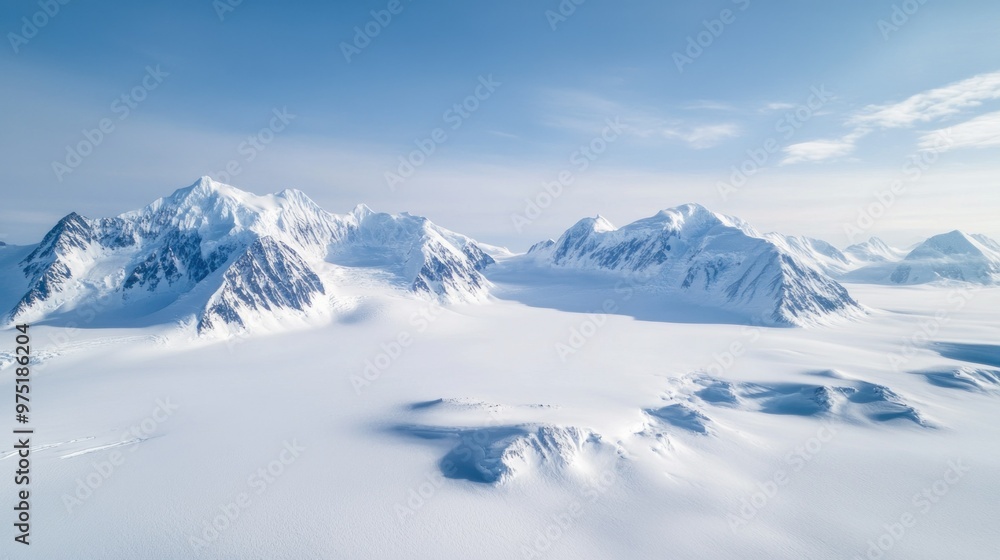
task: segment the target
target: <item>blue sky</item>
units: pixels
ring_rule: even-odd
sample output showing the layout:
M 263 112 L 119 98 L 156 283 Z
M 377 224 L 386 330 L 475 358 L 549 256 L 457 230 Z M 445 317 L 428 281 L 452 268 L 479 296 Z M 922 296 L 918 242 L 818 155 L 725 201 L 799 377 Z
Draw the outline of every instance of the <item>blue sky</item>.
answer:
M 206 174 L 257 194 L 299 187 L 329 211 L 346 212 L 360 201 L 385 212 L 411 211 L 483 241 L 523 249 L 539 239 L 556 236 L 579 218 L 600 213 L 618 225 L 688 201 L 745 218 L 762 229 L 822 237 L 840 246 L 875 233 L 903 246 L 933 233 L 959 228 L 1000 237 L 997 157 L 1000 116 L 1000 4 L 987 1 L 837 2 L 737 0 L 685 2 L 574 0 L 483 2 L 458 1 L 268 2 L 257 0 L 118 2 L 7 1 L 0 10 L 0 76 L 0 166 L 3 170 L 0 234 L 11 243 L 34 243 L 61 216 L 73 210 L 95 218 L 137 208 Z M 553 199 L 542 186 L 567 179 Z M 421 163 L 401 171 L 400 157 Z

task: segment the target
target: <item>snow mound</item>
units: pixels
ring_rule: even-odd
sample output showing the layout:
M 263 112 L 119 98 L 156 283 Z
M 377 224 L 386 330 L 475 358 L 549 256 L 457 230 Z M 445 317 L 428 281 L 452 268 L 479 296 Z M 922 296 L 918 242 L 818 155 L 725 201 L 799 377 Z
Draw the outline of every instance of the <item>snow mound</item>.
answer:
M 503 484 L 526 472 L 544 472 L 560 476 L 588 456 L 597 454 L 607 447 L 600 435 L 588 429 L 548 425 L 526 425 L 471 428 L 456 428 L 407 425 L 394 428 L 399 433 L 427 440 L 448 440 L 453 446 L 440 461 L 439 466 L 444 477 L 486 484 Z
M 712 420 L 700 411 L 686 404 L 680 403 L 676 403 L 655 409 L 647 409 L 643 412 L 659 424 L 665 424 L 702 435 L 710 435 L 712 431 L 709 426 Z
M 913 373 L 924 376 L 928 382 L 936 386 L 973 392 L 993 392 L 1000 391 L 1000 370 L 996 370 L 965 366 L 956 368 L 935 368 L 919 371 Z
M 456 398 L 441 398 L 407 404 L 407 409 L 413 411 L 447 410 L 462 411 L 484 411 L 488 413 L 497 413 L 513 409 L 529 409 L 558 408 L 552 405 L 542 404 L 516 405 L 508 405 L 486 401 L 479 399 L 464 397 Z
M 757 409 L 761 412 L 772 414 L 823 417 L 829 417 L 851 422 L 867 421 L 882 422 L 897 420 L 909 421 L 924 427 L 930 426 L 915 407 L 911 406 L 900 396 L 887 387 L 858 381 L 854 386 L 821 386 L 806 384 L 780 384 L 772 385 L 746 384 L 742 386 L 743 395 L 749 400 L 756 402 Z
M 880 423 L 899 420 L 914 423 L 922 427 L 934 427 L 915 407 L 910 404 L 901 396 L 888 387 L 859 380 L 850 380 L 835 372 L 824 372 L 825 375 L 836 381 L 836 385 L 821 385 L 806 383 L 775 383 L 731 382 L 700 373 L 679 380 L 682 395 L 693 397 L 705 404 L 768 414 L 797 416 L 840 421 L 859 424 L 868 423 Z M 687 420 L 682 409 L 674 409 L 674 417 L 679 417 L 682 423 Z
M 694 395 L 706 402 L 718 406 L 729 406 L 734 407 L 740 405 L 742 401 L 737 393 L 737 388 L 733 383 L 718 379 L 706 378 L 699 381 L 703 387 L 694 392 Z
M 946 342 L 936 342 L 931 345 L 931 348 L 939 353 L 942 357 L 1000 368 L 1000 345 L 964 343 Z

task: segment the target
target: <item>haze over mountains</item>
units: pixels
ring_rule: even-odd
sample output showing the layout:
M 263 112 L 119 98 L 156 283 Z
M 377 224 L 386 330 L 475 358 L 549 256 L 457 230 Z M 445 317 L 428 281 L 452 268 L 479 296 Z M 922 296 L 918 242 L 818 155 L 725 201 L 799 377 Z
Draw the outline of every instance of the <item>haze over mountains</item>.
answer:
M 440 227 L 423 217 L 377 213 L 362 204 L 344 216 L 326 212 L 300 191 L 288 190 L 259 197 L 205 177 L 139 210 L 111 218 L 89 219 L 73 213 L 60 220 L 37 246 L 3 248 L 0 263 L 8 272 L 3 294 L 8 321 L 66 321 L 81 310 L 110 324 L 127 327 L 141 317 L 148 322 L 175 322 L 192 325 L 198 332 L 248 330 L 261 321 L 301 318 L 328 311 L 336 302 L 343 286 L 363 285 L 390 293 L 435 299 L 448 303 L 486 302 L 492 290 L 491 271 L 500 260 L 503 266 L 638 278 L 641 290 L 661 300 L 727 311 L 765 325 L 804 326 L 859 315 L 865 311 L 839 281 L 899 284 L 954 281 L 990 284 L 1000 279 L 1000 245 L 986 237 L 956 231 L 932 237 L 908 253 L 890 247 L 877 238 L 842 251 L 821 240 L 761 233 L 740 219 L 717 214 L 695 203 L 669 209 L 617 229 L 602 217 L 582 219 L 557 240 L 538 243 L 525 255 L 513 255 Z

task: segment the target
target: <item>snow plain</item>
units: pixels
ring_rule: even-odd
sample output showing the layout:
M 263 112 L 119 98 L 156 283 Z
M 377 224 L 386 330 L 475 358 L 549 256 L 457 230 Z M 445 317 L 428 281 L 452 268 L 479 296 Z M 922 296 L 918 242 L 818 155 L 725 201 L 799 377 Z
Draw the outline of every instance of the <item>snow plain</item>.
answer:
M 373 290 L 339 291 L 333 311 L 279 334 L 217 339 L 198 338 L 191 324 L 122 329 L 33 326 L 34 378 L 33 524 L 31 548 L 3 544 L 4 557 L 98 559 L 168 558 L 313 559 L 707 558 L 712 559 L 995 558 L 1000 542 L 1000 376 L 999 288 L 959 284 L 907 286 L 845 285 L 869 314 L 814 328 L 765 328 L 596 281 L 539 294 L 502 264 L 488 276 L 496 285 L 491 303 L 442 307 L 404 294 Z M 14 392 L 10 352 L 0 354 L 0 395 Z M 0 470 L 13 472 L 10 441 L 1 441 Z M 0 485 L 0 504 L 14 503 L 13 484 Z

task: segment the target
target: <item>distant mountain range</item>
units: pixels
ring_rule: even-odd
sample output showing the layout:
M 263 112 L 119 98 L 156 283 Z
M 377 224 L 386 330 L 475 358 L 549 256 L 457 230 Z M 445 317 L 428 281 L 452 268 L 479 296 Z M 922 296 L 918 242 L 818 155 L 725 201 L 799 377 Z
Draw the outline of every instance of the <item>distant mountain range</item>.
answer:
M 690 204 L 661 212 L 618 229 L 601 217 L 584 219 L 565 232 L 557 241 L 533 247 L 527 256 L 544 266 L 574 269 L 599 269 L 653 278 L 649 283 L 664 290 L 664 297 L 677 298 L 704 306 L 737 311 L 753 316 L 765 324 L 786 325 L 804 325 L 820 321 L 830 316 L 858 314 L 861 309 L 844 288 L 812 264 L 758 233 L 748 224 L 738 219 L 713 213 L 700 205 Z
M 887 258 L 876 260 L 869 265 L 844 274 L 844 280 L 890 284 L 919 284 L 943 281 L 954 281 L 988 285 L 1000 282 L 1000 244 L 984 235 L 969 235 L 958 230 L 934 236 L 921 243 L 901 258 Z
M 844 282 L 910 285 L 940 282 L 961 282 L 988 285 L 1000 283 L 1000 244 L 985 235 L 963 233 L 958 230 L 930 237 L 908 251 L 893 248 L 875 236 L 865 243 L 853 245 L 841 251 L 823 241 L 807 238 L 784 237 L 778 234 L 767 234 L 768 239 L 836 279 Z
M 362 204 L 346 215 L 328 214 L 300 191 L 290 190 L 260 197 L 205 178 L 139 210 L 111 218 L 89 219 L 73 213 L 61 219 L 35 247 L 0 246 L 0 264 L 9 280 L 3 289 L 10 321 L 56 319 L 82 307 L 107 318 L 187 317 L 199 333 L 251 330 L 261 321 L 290 316 L 305 316 L 335 300 L 338 282 L 358 280 L 387 291 L 455 303 L 486 302 L 490 293 L 489 270 L 497 258 L 540 269 L 601 272 L 645 279 L 644 286 L 659 297 L 740 313 L 777 326 L 809 325 L 864 312 L 839 281 L 911 284 L 946 280 L 994 284 L 1000 277 L 1000 245 L 987 237 L 954 232 L 932 237 L 908 253 L 892 248 L 877 238 L 841 251 L 821 240 L 760 233 L 741 219 L 716 214 L 697 204 L 682 205 L 617 229 L 601 217 L 582 219 L 559 238 L 535 244 L 528 253 L 514 256 L 440 227 L 423 217 L 377 213 Z

